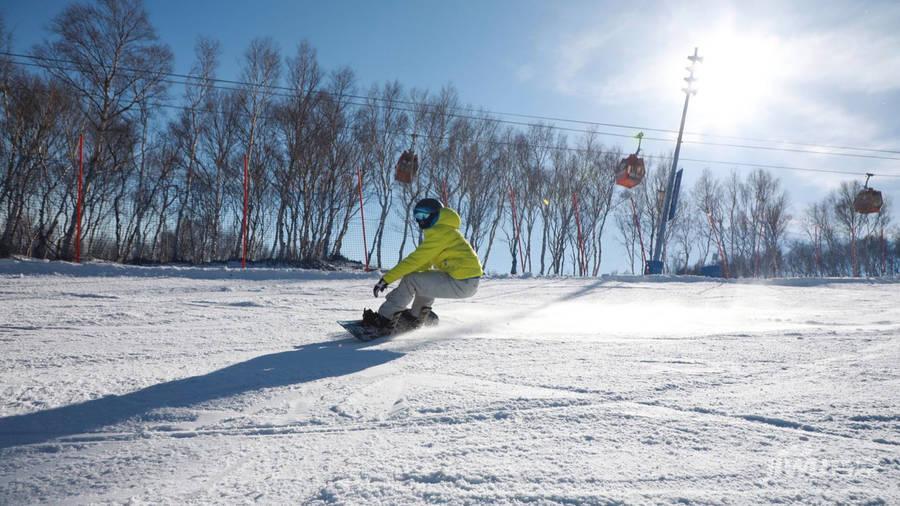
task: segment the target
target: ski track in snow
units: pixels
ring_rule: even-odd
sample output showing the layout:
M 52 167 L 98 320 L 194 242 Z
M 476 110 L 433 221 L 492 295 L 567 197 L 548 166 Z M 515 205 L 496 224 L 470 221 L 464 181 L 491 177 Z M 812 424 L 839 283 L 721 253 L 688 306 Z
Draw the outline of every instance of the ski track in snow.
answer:
M 486 278 L 474 299 L 437 302 L 441 327 L 365 344 L 348 337 L 336 323 L 377 304 L 370 290 L 378 275 L 263 269 L 242 272 L 225 268 L 130 267 L 0 260 L 0 504 L 64 503 L 87 504 L 396 504 L 845 503 L 900 504 L 900 283 L 838 280 L 775 280 L 764 282 L 725 282 L 691 278 L 634 279 Z

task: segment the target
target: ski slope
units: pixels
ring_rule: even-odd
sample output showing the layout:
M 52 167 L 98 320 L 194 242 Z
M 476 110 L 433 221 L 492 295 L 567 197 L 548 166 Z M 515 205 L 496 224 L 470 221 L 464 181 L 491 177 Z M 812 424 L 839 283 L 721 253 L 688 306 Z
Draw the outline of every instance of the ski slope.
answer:
M 436 303 L 442 326 L 387 340 L 361 344 L 342 333 L 334 320 L 351 318 L 377 302 L 370 294 L 377 275 L 262 269 L 245 272 L 222 268 L 130 267 L 0 260 L 0 504 L 64 503 L 193 504 L 381 504 L 830 503 L 900 504 L 900 282 L 779 280 L 755 283 L 723 282 L 694 278 L 630 279 L 486 278 L 474 299 Z

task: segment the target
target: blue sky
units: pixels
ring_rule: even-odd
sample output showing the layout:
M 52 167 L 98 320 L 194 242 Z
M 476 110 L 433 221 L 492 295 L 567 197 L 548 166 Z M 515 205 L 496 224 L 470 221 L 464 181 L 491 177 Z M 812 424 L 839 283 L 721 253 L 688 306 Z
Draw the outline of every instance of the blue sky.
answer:
M 270 36 L 290 55 L 304 38 L 318 50 L 320 62 L 327 70 L 346 65 L 355 70 L 360 88 L 397 78 L 404 86 L 435 90 L 452 82 L 464 102 L 491 110 L 671 129 L 677 129 L 683 97 L 680 91 L 687 55 L 698 45 L 705 61 L 699 70 L 698 95 L 692 100 L 686 130 L 708 134 L 785 140 L 819 144 L 900 150 L 900 2 L 633 2 L 505 0 L 477 1 L 262 1 L 254 2 L 149 0 L 145 5 L 161 39 L 174 48 L 177 72 L 189 71 L 197 36 L 212 36 L 224 44 L 220 78 L 238 78 L 241 54 L 254 36 Z M 741 149 L 687 143 L 682 150 L 683 158 L 768 164 L 900 175 L 900 161 Z M 0 9 L 14 35 L 14 47 L 22 52 L 45 36 L 48 23 L 69 1 L 43 0 L 39 2 L 8 2 Z M 851 176 L 803 172 L 774 171 L 788 187 L 795 215 L 801 214 L 804 206 Z M 687 188 L 706 166 L 724 176 L 732 167 L 684 161 Z M 876 178 L 872 181 L 891 197 L 900 194 L 900 178 Z M 610 232 L 607 258 L 602 271 L 623 268 Z M 645 151 L 659 154 L 672 151 L 674 142 L 645 142 Z M 603 143 L 633 148 L 629 140 L 608 136 Z M 633 130 L 600 128 L 604 131 L 633 135 Z M 900 153 L 879 155 L 900 158 Z

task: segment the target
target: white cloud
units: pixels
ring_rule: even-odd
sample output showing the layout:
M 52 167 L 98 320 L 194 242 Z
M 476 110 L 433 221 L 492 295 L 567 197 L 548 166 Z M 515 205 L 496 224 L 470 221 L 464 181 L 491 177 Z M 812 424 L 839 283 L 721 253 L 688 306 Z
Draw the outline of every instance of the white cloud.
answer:
M 877 92 L 900 90 L 900 4 L 886 4 L 864 11 L 856 3 L 830 10 L 824 19 L 818 20 L 816 6 L 784 8 L 772 5 L 766 16 L 733 10 L 728 4 L 710 4 L 708 11 L 698 14 L 696 7 L 684 7 L 673 10 L 647 9 L 639 14 L 627 12 L 585 14 L 585 18 L 598 18 L 600 22 L 568 29 L 553 44 L 547 67 L 555 89 L 562 94 L 592 97 L 601 103 L 644 100 L 646 94 L 668 90 L 680 84 L 687 53 L 697 41 L 702 53 L 715 52 L 723 42 L 723 33 L 731 36 L 727 42 L 757 43 L 772 61 L 772 67 L 759 71 L 771 73 L 784 86 L 813 86 L 842 91 Z M 743 50 L 734 57 L 744 59 L 753 54 Z
M 818 143 L 833 145 L 870 145 L 880 134 L 881 130 L 873 119 L 853 112 L 845 105 L 833 102 L 813 100 L 799 95 L 785 95 L 776 103 L 778 111 L 768 117 L 769 122 L 781 121 L 792 126 L 793 139 L 813 139 Z
M 855 23 L 827 32 L 800 34 L 786 39 L 784 50 L 792 65 L 787 77 L 796 85 L 828 86 L 841 91 L 873 93 L 900 90 L 900 35 L 895 31 L 878 33 L 869 23 Z M 896 27 L 900 27 L 900 16 L 898 16 Z
M 704 6 L 671 3 L 643 6 L 637 14 L 632 4 L 620 12 L 600 11 L 582 14 L 553 40 L 544 65 L 534 64 L 536 82 L 542 80 L 559 94 L 584 99 L 599 113 L 616 109 L 632 116 L 618 119 L 636 124 L 640 118 L 660 117 L 660 112 L 678 109 L 683 96 L 678 91 L 686 74 L 687 55 L 696 43 L 708 59 L 699 68 L 699 94 L 691 107 L 689 130 L 734 135 L 784 138 L 812 143 L 854 145 L 900 145 L 900 141 L 884 133 L 897 123 L 891 111 L 859 112 L 853 94 L 900 92 L 900 9 L 900 4 L 879 4 L 868 8 L 855 4 L 788 4 L 757 2 L 736 7 L 725 3 L 711 3 Z
M 583 104 L 596 120 L 675 128 L 683 96 L 680 92 L 688 54 L 696 44 L 707 58 L 700 70 L 699 93 L 691 106 L 687 130 L 747 137 L 788 140 L 816 144 L 898 148 L 900 127 L 891 108 L 861 107 L 861 98 L 875 94 L 889 105 L 900 102 L 900 3 L 784 3 L 759 0 L 750 3 L 732 4 L 721 2 L 702 4 L 678 2 L 638 5 L 606 4 L 593 11 L 568 12 L 544 38 L 539 60 L 531 63 L 533 82 Z M 896 161 L 812 154 L 691 146 L 691 157 L 860 172 L 900 173 Z M 788 185 L 798 189 L 797 201 L 820 198 L 822 189 L 829 189 L 853 176 L 778 171 Z M 648 143 L 647 150 L 666 150 L 662 143 Z
M 632 44 L 633 36 L 632 28 L 637 21 L 634 15 L 626 12 L 621 12 L 612 16 L 597 16 L 603 21 L 580 30 L 567 27 L 551 45 L 549 71 L 546 75 L 552 80 L 553 87 L 557 92 L 567 95 L 588 95 L 602 100 L 603 96 L 602 84 L 607 77 L 623 69 L 623 61 L 632 57 L 631 52 L 641 47 Z

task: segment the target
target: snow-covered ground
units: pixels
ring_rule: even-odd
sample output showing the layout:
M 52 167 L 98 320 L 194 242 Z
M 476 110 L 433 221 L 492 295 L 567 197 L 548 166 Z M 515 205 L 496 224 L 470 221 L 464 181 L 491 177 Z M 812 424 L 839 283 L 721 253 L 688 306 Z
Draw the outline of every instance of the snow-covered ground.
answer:
M 477 296 L 466 301 L 438 301 L 442 326 L 389 340 L 362 344 L 343 334 L 334 320 L 351 318 L 375 302 L 370 293 L 377 275 L 271 270 L 144 268 L 2 260 L 0 274 L 0 504 L 53 503 L 164 503 L 395 504 L 418 503 L 582 504 L 615 503 L 900 503 L 900 283 L 781 280 L 755 284 L 677 278 L 649 281 L 625 279 L 485 279 Z

